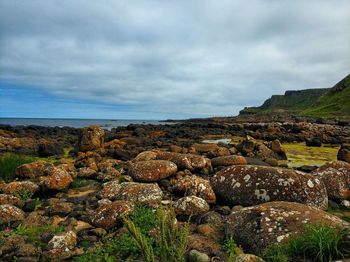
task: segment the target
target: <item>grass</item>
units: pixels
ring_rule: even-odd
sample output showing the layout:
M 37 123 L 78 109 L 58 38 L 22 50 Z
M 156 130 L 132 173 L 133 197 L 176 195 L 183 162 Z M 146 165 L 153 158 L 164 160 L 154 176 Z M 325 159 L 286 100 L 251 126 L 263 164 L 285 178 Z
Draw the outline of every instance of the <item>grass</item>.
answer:
M 344 258 L 350 254 L 350 252 L 344 244 L 344 237 L 346 233 L 345 231 L 340 229 L 321 224 L 306 225 L 302 233 L 290 239 L 287 242 L 279 244 L 275 244 L 267 248 L 263 253 L 263 257 L 266 261 L 277 262 L 281 262 L 300 261 L 304 259 L 317 262 L 326 262 Z
M 29 190 L 24 188 L 24 189 L 21 190 L 17 193 L 15 193 L 15 197 L 16 195 L 21 201 L 25 202 L 33 196 L 33 193 Z
M 236 256 L 243 253 L 243 252 L 237 245 L 232 237 L 230 237 L 225 239 L 224 238 L 223 246 L 228 256 L 228 262 L 233 261 Z
M 0 156 L 0 179 L 2 179 L 6 182 L 9 182 L 15 179 L 15 171 L 17 167 L 23 164 L 30 163 L 36 160 L 37 160 L 37 158 L 29 156 L 16 154 L 12 153 L 6 153 Z

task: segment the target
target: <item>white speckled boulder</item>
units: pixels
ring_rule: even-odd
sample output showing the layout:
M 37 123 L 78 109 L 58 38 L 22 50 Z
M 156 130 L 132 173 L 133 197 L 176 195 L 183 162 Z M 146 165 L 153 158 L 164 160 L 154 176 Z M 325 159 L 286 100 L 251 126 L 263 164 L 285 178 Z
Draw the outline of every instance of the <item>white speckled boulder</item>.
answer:
M 250 206 L 272 201 L 286 201 L 303 203 L 310 206 L 322 209 L 327 209 L 328 205 L 328 200 L 326 188 L 322 181 L 311 175 L 289 169 L 261 166 L 248 166 L 233 166 L 220 170 L 211 180 L 214 191 L 217 195 L 232 205 L 237 205 Z
M 140 182 L 156 182 L 160 180 L 168 177 L 176 173 L 177 171 L 177 166 L 173 162 L 164 160 L 150 160 L 148 161 L 139 161 L 131 164 L 129 168 L 128 173 L 132 178 Z
M 188 196 L 186 197 L 180 198 L 180 199 L 174 202 L 175 213 L 179 215 L 196 216 L 203 214 L 209 211 L 210 208 L 208 204 L 204 199 L 194 196 Z
M 310 207 L 299 203 L 278 201 L 276 202 L 270 202 L 251 207 L 244 208 L 238 211 L 234 212 L 227 218 L 225 228 L 226 234 L 233 237 L 238 245 L 241 245 L 245 251 L 254 253 L 259 252 L 269 245 L 287 240 L 289 237 L 302 231 L 305 224 L 321 223 L 340 228 L 349 226 L 349 224 L 335 216 L 329 214 L 319 209 Z

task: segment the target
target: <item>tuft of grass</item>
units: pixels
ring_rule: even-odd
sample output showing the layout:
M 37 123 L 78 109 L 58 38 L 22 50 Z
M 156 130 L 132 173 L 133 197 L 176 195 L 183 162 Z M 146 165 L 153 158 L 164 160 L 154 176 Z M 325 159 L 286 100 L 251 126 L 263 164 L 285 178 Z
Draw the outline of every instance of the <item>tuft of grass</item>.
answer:
M 317 262 L 326 262 L 344 258 L 348 255 L 350 255 L 350 250 L 348 250 L 344 244 L 344 237 L 347 231 L 322 224 L 306 225 L 302 233 L 290 239 L 286 243 L 276 244 L 269 247 L 264 251 L 263 256 L 266 261 L 277 262 L 299 261 L 302 259 L 306 259 Z
M 33 194 L 30 190 L 23 188 L 25 189 L 20 190 L 19 192 L 15 193 L 15 197 L 16 195 L 20 200 L 21 198 L 21 201 L 25 202 L 33 196 Z
M 223 246 L 228 256 L 228 261 L 233 261 L 236 256 L 243 253 L 243 252 L 238 246 L 235 242 L 233 238 L 231 237 L 224 239 Z
M 11 153 L 6 153 L 2 155 L 0 155 L 0 179 L 2 179 L 6 182 L 9 182 L 15 179 L 15 171 L 17 167 L 23 164 L 30 163 L 36 160 L 37 160 L 37 158 L 29 156 Z
M 76 177 L 73 181 L 71 185 L 71 187 L 76 189 L 77 188 L 83 187 L 87 185 L 88 185 L 88 180 L 84 178 L 82 178 Z

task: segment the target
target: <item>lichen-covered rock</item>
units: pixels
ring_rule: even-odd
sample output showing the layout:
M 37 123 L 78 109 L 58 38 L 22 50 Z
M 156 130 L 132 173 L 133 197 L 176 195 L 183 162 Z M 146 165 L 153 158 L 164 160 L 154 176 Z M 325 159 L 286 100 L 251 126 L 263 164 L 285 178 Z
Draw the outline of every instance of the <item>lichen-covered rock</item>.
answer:
M 5 205 L 0 205 L 0 225 L 15 221 L 20 221 L 24 220 L 25 213 L 22 210 L 15 206 L 7 204 L 3 204 Z
M 24 204 L 22 200 L 21 202 L 21 199 L 15 196 L 8 194 L 0 194 L 0 205 L 2 205 L 7 204 L 16 206 L 22 208 Z
M 298 172 L 288 169 L 260 166 L 248 166 L 231 166 L 219 171 L 212 179 L 212 185 L 215 193 L 231 204 L 237 205 L 249 206 L 271 201 L 287 201 L 303 203 L 317 208 L 326 209 L 328 206 L 328 198 L 325 186 L 319 179 L 311 175 Z
M 287 240 L 289 237 L 301 232 L 305 224 L 321 223 L 341 228 L 348 226 L 348 223 L 338 218 L 319 209 L 307 206 L 301 203 L 277 201 L 262 204 L 255 206 L 244 208 L 238 211 L 234 212 L 227 218 L 225 228 L 226 234 L 234 238 L 237 244 L 242 246 L 243 250 L 254 253 L 261 251 L 269 245 Z
M 219 166 L 223 166 L 240 165 L 246 165 L 247 163 L 246 159 L 242 156 L 232 155 L 228 156 L 224 156 L 218 157 L 211 159 L 211 162 L 213 167 Z
M 97 126 L 90 126 L 82 129 L 79 137 L 78 144 L 78 149 L 83 152 L 99 150 L 99 149 L 103 148 L 104 144 L 104 139 L 105 133 L 103 129 Z
M 67 215 L 73 211 L 73 203 L 67 202 L 61 199 L 55 198 L 51 198 L 46 201 L 45 206 L 44 208 L 47 214 L 51 216 L 58 215 L 64 216 Z
M 243 141 L 239 144 L 237 146 L 238 151 L 242 153 L 243 155 L 244 156 L 258 158 L 264 160 L 268 158 L 287 159 L 285 154 L 282 153 L 282 148 L 281 148 L 281 152 L 278 153 L 274 151 L 264 144 L 251 138 Z M 277 142 L 275 142 L 274 145 L 270 144 L 271 148 L 273 146 L 275 150 L 280 151 L 280 150 L 277 149 Z
M 157 152 L 153 151 L 146 151 L 139 153 L 133 160 L 134 162 L 139 161 L 143 161 L 156 160 L 157 156 Z
M 59 166 L 55 167 L 52 167 L 47 171 L 48 175 L 42 182 L 43 187 L 48 190 L 63 190 L 68 188 L 69 186 L 73 181 L 73 179 L 69 173 L 63 168 Z
M 175 153 L 171 152 L 157 151 L 157 159 L 166 160 L 168 160 L 173 162 L 177 165 L 179 169 L 198 170 L 198 169 L 209 168 L 211 167 L 211 160 L 202 156 L 191 154 L 187 154 Z
M 194 196 L 186 196 L 174 202 L 174 206 L 175 212 L 177 215 L 196 216 L 201 215 L 209 211 L 210 208 L 208 204 L 204 199 Z
M 17 177 L 26 178 L 34 178 L 39 177 L 44 175 L 46 168 L 51 164 L 49 164 L 46 162 L 41 160 L 30 163 L 21 165 L 18 167 L 16 169 L 15 173 Z
M 163 193 L 157 183 L 144 183 L 128 182 L 118 183 L 118 181 L 111 181 L 104 184 L 102 189 L 99 193 L 100 198 L 106 198 L 110 200 L 126 200 L 131 202 L 143 204 L 149 206 L 154 207 L 159 205 L 162 199 Z
M 176 173 L 177 171 L 177 166 L 173 162 L 164 160 L 151 160 L 147 161 L 140 161 L 133 163 L 131 163 L 129 168 L 128 173 L 131 177 L 137 181 L 144 182 L 155 182 L 168 177 Z
M 342 145 L 338 152 L 337 159 L 343 161 L 348 162 L 346 163 L 350 163 L 350 144 L 342 144 Z
M 328 163 L 313 171 L 312 174 L 318 178 L 325 184 L 327 191 L 329 199 L 335 200 L 337 201 L 349 198 L 350 196 L 350 164 L 346 162 L 340 161 L 333 161 L 335 162 Z
M 104 204 L 97 208 L 90 217 L 91 221 L 91 222 L 94 226 L 99 227 L 106 229 L 108 229 L 119 225 L 122 224 L 122 217 L 127 215 L 133 211 L 134 207 L 134 206 L 131 201 L 117 200 L 113 202 L 112 203 Z
M 268 142 L 268 146 L 276 155 L 277 159 L 283 160 L 287 160 L 287 157 L 286 152 L 282 146 L 282 145 L 279 140 L 275 140 L 269 143 Z
M 240 254 L 236 256 L 235 256 L 232 261 L 233 262 L 263 262 L 265 261 L 261 258 L 252 254 Z
M 19 195 L 25 192 L 25 193 L 29 192 L 32 194 L 36 193 L 39 189 L 39 187 L 36 183 L 29 181 L 15 181 L 5 184 L 0 184 L 0 192 L 7 194 L 18 195 Z
M 75 161 L 74 165 L 76 168 L 87 167 L 96 171 L 98 170 L 98 168 L 97 163 L 101 161 L 102 159 L 102 157 L 96 152 L 89 151 L 85 153 L 81 152 L 79 152 L 76 160 Z
M 173 191 L 180 192 L 185 194 L 185 196 L 189 196 L 193 195 L 201 198 L 205 200 L 206 202 L 211 204 L 216 202 L 216 196 L 210 184 L 210 182 L 200 177 L 194 175 L 188 176 L 190 175 L 186 175 L 186 176 L 178 178 L 172 188 Z
M 97 173 L 96 170 L 92 169 L 88 167 L 80 167 L 78 171 L 77 176 L 83 178 L 92 178 L 96 177 Z
M 75 254 L 72 252 L 75 247 L 77 243 L 77 238 L 76 233 L 72 231 L 67 231 L 69 232 L 64 232 L 54 236 L 52 238 L 48 243 L 48 250 L 44 255 L 45 258 L 50 260 L 51 261 L 61 261 L 69 258 L 73 256 Z

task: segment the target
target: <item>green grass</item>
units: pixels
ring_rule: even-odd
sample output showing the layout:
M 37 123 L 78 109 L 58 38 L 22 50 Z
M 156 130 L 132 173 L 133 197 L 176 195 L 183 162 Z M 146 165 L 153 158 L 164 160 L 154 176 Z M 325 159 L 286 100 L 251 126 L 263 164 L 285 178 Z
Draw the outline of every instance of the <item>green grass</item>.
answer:
M 19 192 L 14 194 L 16 196 L 20 199 L 21 199 L 21 201 L 25 202 L 33 196 L 33 194 L 30 190 L 23 188 L 25 189 L 20 190 Z
M 321 224 L 310 225 L 305 226 L 303 233 L 289 239 L 287 242 L 279 244 L 275 244 L 267 248 L 263 253 L 263 257 L 266 261 L 277 262 L 283 262 L 300 261 L 304 259 L 317 262 L 326 262 L 344 258 L 350 254 L 350 250 L 345 247 L 343 239 L 346 232 L 343 230 Z
M 237 245 L 232 237 L 224 239 L 223 243 L 223 247 L 226 252 L 228 256 L 228 262 L 233 261 L 236 256 L 243 253 L 243 252 Z
M 0 156 L 0 179 L 2 179 L 6 182 L 9 182 L 15 179 L 15 171 L 17 167 L 23 164 L 30 163 L 36 160 L 37 160 L 37 158 L 29 156 L 16 154 L 12 153 L 6 153 Z

